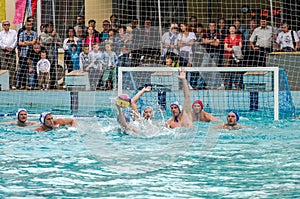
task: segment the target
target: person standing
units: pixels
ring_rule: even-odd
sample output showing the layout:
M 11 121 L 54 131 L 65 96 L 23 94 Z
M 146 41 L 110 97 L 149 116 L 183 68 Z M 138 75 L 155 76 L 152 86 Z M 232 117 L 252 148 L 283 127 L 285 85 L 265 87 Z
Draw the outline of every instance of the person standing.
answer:
M 17 45 L 17 33 L 14 29 L 10 29 L 10 21 L 6 20 L 2 22 L 3 31 L 0 32 L 0 49 L 1 47 L 0 56 L 0 69 L 3 70 L 9 70 L 9 82 L 10 88 L 12 88 L 14 84 L 15 73 L 16 67 L 16 54 L 15 49 Z
M 178 26 L 176 23 L 172 23 L 170 26 L 169 31 L 165 32 L 163 35 L 161 40 L 163 48 L 162 59 L 166 58 L 168 56 L 178 56 L 179 54 L 177 47 L 178 33 Z
M 63 45 L 64 53 L 64 62 L 68 69 L 68 72 L 71 72 L 72 68 L 72 63 L 71 58 L 69 52 L 69 50 L 70 44 L 74 44 L 79 45 L 81 44 L 81 42 L 78 37 L 74 36 L 76 35 L 75 30 L 73 27 L 69 27 L 68 30 L 67 35 L 68 33 L 68 37 L 64 39 Z
M 28 51 L 32 49 L 34 44 L 37 42 L 38 37 L 36 32 L 34 31 L 32 31 L 32 23 L 30 22 L 26 22 L 25 24 L 26 30 L 20 33 L 18 44 L 19 44 L 21 52 L 20 51 L 19 64 L 19 68 L 16 79 L 16 84 L 15 88 L 20 89 L 25 89 L 25 88 L 27 84 L 27 79 L 26 79 L 29 69 L 28 70 L 27 59 L 27 55 Z
M 240 51 L 242 48 L 242 39 L 240 35 L 236 33 L 236 29 L 235 25 L 231 25 L 229 28 L 229 35 L 225 38 L 224 45 L 225 55 L 224 53 L 223 66 L 226 67 L 238 67 L 239 63 L 233 58 L 234 50 L 235 47 L 239 47 Z M 223 78 L 224 84 L 222 84 L 220 89 L 223 89 L 225 86 L 225 89 L 240 88 L 238 89 L 242 89 L 241 74 L 237 72 L 226 72 L 224 73 L 223 74 Z
M 47 52 L 47 57 L 50 63 L 51 63 L 50 76 L 50 89 L 52 89 L 56 88 L 56 71 L 58 60 L 58 47 L 60 47 L 62 43 L 61 39 L 58 34 L 52 23 L 50 23 L 45 25 L 45 32 L 40 36 L 41 45 L 44 46 Z
M 202 67 L 217 67 L 218 65 L 219 60 L 220 36 L 216 28 L 216 22 L 212 20 L 209 24 L 209 28 L 202 38 L 202 42 L 206 47 L 206 52 L 204 53 L 203 60 L 201 66 Z M 203 73 L 204 79 L 207 84 L 209 89 L 213 89 L 216 88 L 219 83 L 219 75 L 216 71 L 211 73 Z
M 297 50 L 299 46 L 299 40 L 298 36 L 296 32 L 292 30 L 289 30 L 289 26 L 285 21 L 283 24 L 282 22 L 281 30 L 282 30 L 278 35 L 276 41 L 276 51 L 288 52 L 292 52 L 297 51 Z
M 251 46 L 255 53 L 255 56 L 253 56 L 258 58 L 258 60 L 255 65 L 261 67 L 265 67 L 266 65 L 266 55 L 271 52 L 272 52 L 272 44 L 274 37 L 272 27 L 267 25 L 267 19 L 266 17 L 262 17 L 260 20 L 260 26 L 254 30 L 249 40 Z
M 41 51 L 41 59 L 38 61 L 37 66 L 37 71 L 39 82 L 38 81 L 39 87 L 42 90 L 47 90 L 49 88 L 49 84 L 50 76 L 49 74 L 51 65 L 48 59 L 46 59 L 47 56 L 46 51 Z

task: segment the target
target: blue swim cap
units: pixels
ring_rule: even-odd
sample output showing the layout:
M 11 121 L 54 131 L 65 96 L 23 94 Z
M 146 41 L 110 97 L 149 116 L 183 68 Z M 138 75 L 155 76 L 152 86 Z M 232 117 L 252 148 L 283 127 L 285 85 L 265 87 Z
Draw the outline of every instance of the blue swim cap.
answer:
M 40 122 L 43 124 L 45 124 L 45 119 L 47 116 L 48 115 L 52 113 L 50 112 L 44 112 L 40 114 Z
M 232 110 L 227 114 L 232 113 L 234 113 L 236 117 L 236 121 L 239 121 L 239 115 L 236 111 Z
M 181 111 L 182 113 L 182 107 L 178 101 L 176 101 L 172 103 L 171 102 L 170 107 L 174 105 L 176 105 L 178 108 L 180 113 Z
M 25 112 L 28 113 L 26 109 L 22 108 L 18 109 L 18 110 L 16 114 L 18 121 L 20 121 L 19 118 L 21 112 Z

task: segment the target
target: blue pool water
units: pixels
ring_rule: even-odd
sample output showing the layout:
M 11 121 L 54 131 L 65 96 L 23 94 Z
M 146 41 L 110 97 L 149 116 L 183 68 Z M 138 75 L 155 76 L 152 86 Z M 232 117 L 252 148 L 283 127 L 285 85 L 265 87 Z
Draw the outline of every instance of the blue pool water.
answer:
M 101 118 L 78 118 L 78 128 L 65 128 L 50 132 L 37 133 L 30 130 L 9 126 L 0 126 L 0 198 L 300 198 L 300 133 L 298 120 L 280 121 L 274 121 L 259 118 L 255 120 L 242 117 L 240 124 L 252 127 L 236 131 L 213 130 L 215 124 L 199 123 L 195 129 L 187 131 L 183 129 L 172 131 L 163 129 L 147 130 L 140 136 L 129 135 L 125 136 L 117 132 L 117 125 L 115 119 Z

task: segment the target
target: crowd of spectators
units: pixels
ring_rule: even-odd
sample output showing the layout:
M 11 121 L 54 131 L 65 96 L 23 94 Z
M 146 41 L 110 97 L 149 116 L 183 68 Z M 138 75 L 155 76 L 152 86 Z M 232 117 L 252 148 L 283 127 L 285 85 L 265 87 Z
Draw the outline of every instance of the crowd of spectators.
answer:
M 299 32 L 290 29 L 288 22 L 282 21 L 280 26 L 271 27 L 267 18 L 263 17 L 258 20 L 252 19 L 243 22 L 238 15 L 228 20 L 221 18 L 216 21 L 209 21 L 207 29 L 195 16 L 191 16 L 187 22 L 170 23 L 160 37 L 160 27 L 153 26 L 150 18 L 146 18 L 142 24 L 135 18 L 128 24 L 120 25 L 116 15 L 112 15 L 109 19 L 102 21 L 102 31 L 96 30 L 96 21 L 91 18 L 86 25 L 84 16 L 77 16 L 76 25 L 68 28 L 66 38 L 62 39 L 51 22 L 40 27 L 41 32 L 39 36 L 33 27 L 34 17 L 28 17 L 24 26 L 17 32 L 10 28 L 10 22 L 6 20 L 2 22 L 3 29 L 0 33 L 0 69 L 9 71 L 10 89 L 40 89 L 44 90 L 57 88 L 57 78 L 58 48 L 63 48 L 65 69 L 69 72 L 76 70 L 88 73 L 91 90 L 113 90 L 117 88 L 116 82 L 118 66 L 129 67 L 144 66 L 148 64 L 173 67 L 237 67 L 241 66 L 248 67 L 258 66 L 262 67 L 266 66 L 266 57 L 268 53 L 275 51 L 294 52 L 299 48 Z M 195 89 L 203 88 L 203 81 L 209 89 L 242 89 L 242 74 L 236 73 L 228 73 L 204 75 L 196 72 L 187 75 L 188 82 Z

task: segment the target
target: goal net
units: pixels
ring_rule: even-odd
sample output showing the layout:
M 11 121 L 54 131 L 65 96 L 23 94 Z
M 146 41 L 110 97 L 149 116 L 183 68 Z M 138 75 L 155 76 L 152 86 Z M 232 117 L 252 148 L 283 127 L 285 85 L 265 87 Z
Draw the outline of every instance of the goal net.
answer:
M 262 68 L 258 67 L 222 68 L 196 68 L 184 68 L 187 72 L 187 78 L 189 85 L 191 101 L 200 99 L 204 105 L 204 110 L 213 113 L 217 115 L 224 116 L 228 111 L 233 110 L 239 111 L 244 116 L 250 118 L 274 118 L 274 120 L 291 118 L 295 118 L 295 110 L 285 71 L 275 67 L 266 67 Z M 169 107 L 172 102 L 177 101 L 183 103 L 184 97 L 180 82 L 178 79 L 178 68 L 162 67 L 120 67 L 118 75 L 118 93 L 130 93 L 133 97 L 137 91 L 148 85 L 152 85 L 152 92 L 145 93 L 141 99 L 139 104 L 141 109 L 146 106 L 156 107 L 156 110 L 162 110 L 170 114 Z M 230 84 L 230 87 L 223 86 Z
M 216 1 L 178 0 L 156 0 L 144 1 L 120 0 L 103 1 L 79 0 L 75 1 L 65 0 L 41 0 L 17 1 L 13 4 L 9 4 L 5 0 L 1 2 L 1 13 L 0 58 L 0 107 L 3 114 L 15 112 L 18 107 L 27 107 L 32 114 L 48 110 L 63 114 L 94 115 L 103 112 L 109 116 L 110 98 L 117 95 L 117 91 L 128 92 L 132 95 L 145 84 L 153 84 L 155 92 L 148 93 L 143 101 L 160 107 L 159 100 L 167 100 L 164 109 L 168 109 L 168 102 L 183 99 L 174 69 L 161 67 L 168 64 L 174 67 L 186 67 L 191 88 L 192 98 L 204 100 L 206 111 L 224 115 L 225 111 L 232 109 L 245 112 L 250 116 L 265 116 L 277 119 L 295 117 L 295 107 L 299 106 L 297 100 L 291 101 L 300 89 L 299 52 L 287 52 L 286 46 L 293 45 L 297 41 L 299 9 L 297 2 L 281 0 L 237 1 L 220 0 Z M 238 65 L 228 65 L 225 60 L 226 56 L 232 57 L 232 53 L 226 54 L 225 43 L 229 28 L 233 23 L 236 28 L 236 33 L 241 39 L 241 53 L 243 58 L 236 54 L 236 59 L 241 59 Z M 50 64 L 48 87 L 38 76 L 37 63 L 41 58 L 41 51 L 45 51 Z M 99 61 L 93 52 L 93 42 L 98 43 L 100 55 L 106 51 L 106 44 L 110 44 L 116 56 L 114 60 L 108 56 L 99 56 Z M 268 43 L 259 41 L 261 34 L 253 31 L 262 25 L 261 18 L 265 21 L 272 38 L 267 38 Z M 3 34 L 8 27 L 19 32 L 16 40 L 8 40 Z M 281 35 L 283 22 L 296 34 Z M 37 32 L 29 37 L 21 33 L 26 29 L 26 25 L 32 26 L 31 31 Z M 157 83 L 162 77 L 169 80 L 162 87 Z M 154 71 L 169 74 L 161 77 L 153 75 Z M 99 68 L 108 69 L 105 74 L 97 75 Z M 86 47 L 88 49 L 85 57 L 78 59 Z M 282 35 L 286 39 L 280 40 Z M 24 44 L 33 41 L 30 45 Z M 33 20 L 27 17 L 33 16 Z

